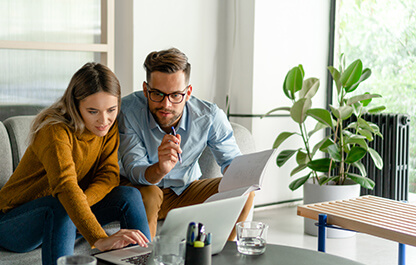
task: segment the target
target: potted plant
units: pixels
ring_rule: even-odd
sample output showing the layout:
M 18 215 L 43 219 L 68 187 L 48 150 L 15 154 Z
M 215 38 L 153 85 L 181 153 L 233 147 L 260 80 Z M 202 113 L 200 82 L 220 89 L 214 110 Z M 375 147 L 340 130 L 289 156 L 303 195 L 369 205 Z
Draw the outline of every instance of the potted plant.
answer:
M 290 173 L 291 177 L 307 170 L 307 173 L 291 182 L 288 188 L 295 190 L 302 186 L 306 187 L 309 183 L 316 188 L 320 186 L 337 186 L 355 183 L 359 184 L 355 190 L 359 192 L 360 186 L 372 190 L 375 184 L 368 176 L 361 160 L 366 154 L 370 155 L 377 168 L 382 169 L 383 161 L 379 154 L 367 144 L 377 136 L 382 137 L 377 125 L 363 119 L 364 112 L 377 113 L 385 110 L 384 106 L 368 108 L 372 99 L 381 97 L 380 95 L 367 93 L 352 95 L 359 85 L 371 75 L 371 70 L 367 68 L 363 69 L 363 63 L 358 59 L 345 68 L 345 60 L 342 55 L 339 70 L 331 66 L 328 68 L 335 83 L 334 89 L 337 96 L 336 105 L 329 105 L 328 109 L 320 108 L 312 108 L 312 99 L 317 93 L 319 86 L 319 80 L 315 77 L 304 79 L 305 74 L 302 65 L 294 67 L 287 73 L 283 86 L 284 94 L 293 102 L 291 107 L 278 107 L 268 112 L 265 116 L 278 111 L 288 111 L 292 119 L 299 127 L 298 132 L 283 132 L 278 135 L 272 148 L 277 148 L 290 137 L 299 137 L 301 145 L 297 149 L 283 150 L 278 154 L 276 162 L 279 167 L 283 166 L 290 158 L 295 157 L 297 165 Z M 353 114 L 357 121 L 349 124 L 344 124 Z M 314 199 L 308 199 L 304 193 L 304 203 L 319 202 Z M 327 128 L 327 133 L 321 133 L 322 138 L 315 139 L 318 132 Z M 359 174 L 352 172 L 352 168 L 358 168 Z M 309 128 L 311 119 L 315 124 Z

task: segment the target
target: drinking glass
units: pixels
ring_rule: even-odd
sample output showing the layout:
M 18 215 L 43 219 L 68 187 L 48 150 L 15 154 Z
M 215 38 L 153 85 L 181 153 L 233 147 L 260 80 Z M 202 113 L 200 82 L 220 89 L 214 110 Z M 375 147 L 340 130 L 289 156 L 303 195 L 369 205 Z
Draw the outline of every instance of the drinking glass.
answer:
M 185 256 L 185 240 L 183 237 L 175 236 L 162 235 L 160 236 L 156 236 L 153 241 L 153 254 L 154 260 L 157 265 L 183 265 Z
M 241 222 L 236 224 L 237 236 L 237 249 L 240 253 L 248 255 L 259 255 L 265 252 L 266 248 L 266 244 L 267 236 L 268 225 L 261 222 L 249 221 Z

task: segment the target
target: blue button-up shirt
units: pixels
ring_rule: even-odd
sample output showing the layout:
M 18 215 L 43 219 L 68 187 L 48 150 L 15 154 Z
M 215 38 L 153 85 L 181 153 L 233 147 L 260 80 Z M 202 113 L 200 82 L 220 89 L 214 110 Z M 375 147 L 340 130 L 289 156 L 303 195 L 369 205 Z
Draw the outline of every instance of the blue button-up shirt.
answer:
M 224 112 L 214 104 L 196 98 L 192 96 L 185 105 L 183 114 L 177 128 L 177 133 L 181 135 L 182 163 L 178 162 L 172 170 L 156 185 L 162 188 L 170 188 L 179 195 L 194 181 L 201 177 L 201 172 L 198 160 L 206 146 L 209 146 L 222 172 L 232 161 L 235 157 L 241 154 L 234 137 L 232 128 Z M 153 185 L 146 180 L 145 172 L 148 167 L 158 162 L 158 148 L 165 134 L 154 119 L 148 108 L 147 99 L 142 91 L 137 91 L 123 98 L 119 118 L 120 143 L 119 154 L 121 175 L 127 177 L 133 184 L 148 185 Z

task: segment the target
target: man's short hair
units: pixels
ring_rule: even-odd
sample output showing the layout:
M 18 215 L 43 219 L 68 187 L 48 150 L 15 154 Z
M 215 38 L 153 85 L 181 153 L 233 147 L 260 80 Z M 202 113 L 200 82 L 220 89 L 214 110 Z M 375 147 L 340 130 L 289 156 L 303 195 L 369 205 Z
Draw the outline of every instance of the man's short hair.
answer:
M 191 66 L 186 55 L 179 50 L 175 48 L 171 48 L 169 49 L 160 51 L 156 51 L 152 52 L 147 56 L 143 65 L 146 71 L 147 82 L 149 82 L 151 77 L 151 73 L 157 71 L 165 73 L 175 73 L 179 71 L 184 71 L 185 75 L 185 81 L 188 85 L 190 77 Z

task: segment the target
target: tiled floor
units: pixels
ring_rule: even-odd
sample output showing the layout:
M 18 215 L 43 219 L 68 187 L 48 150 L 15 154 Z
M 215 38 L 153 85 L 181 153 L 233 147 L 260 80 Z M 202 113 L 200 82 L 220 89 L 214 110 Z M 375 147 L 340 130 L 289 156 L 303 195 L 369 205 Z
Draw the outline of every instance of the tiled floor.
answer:
M 268 243 L 278 244 L 316 250 L 317 248 L 317 237 L 305 235 L 303 231 L 303 217 L 297 216 L 295 205 L 271 206 L 254 209 L 254 220 L 264 222 L 269 224 L 268 237 Z M 364 264 L 371 265 L 383 265 L 398 264 L 398 243 L 365 234 L 356 234 L 355 236 L 344 239 L 327 239 L 326 244 L 326 252 L 332 254 L 355 260 Z M 406 265 L 416 264 L 416 247 L 406 246 Z

